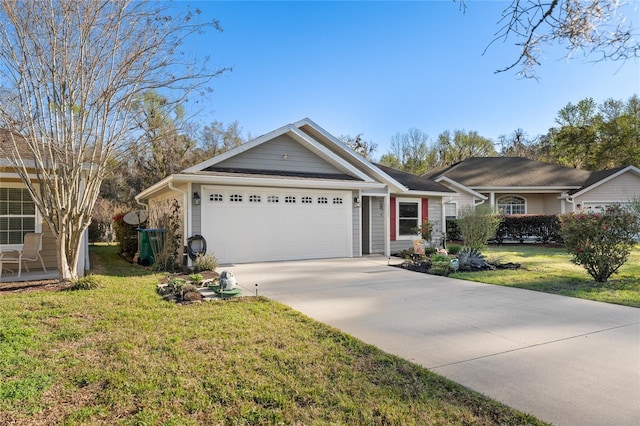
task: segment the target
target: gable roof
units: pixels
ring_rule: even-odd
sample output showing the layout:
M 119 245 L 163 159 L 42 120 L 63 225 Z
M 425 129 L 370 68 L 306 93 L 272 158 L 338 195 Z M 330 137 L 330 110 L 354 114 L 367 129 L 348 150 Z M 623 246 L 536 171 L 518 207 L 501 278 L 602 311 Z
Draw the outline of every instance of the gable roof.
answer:
M 569 168 L 558 165 L 517 157 L 472 157 L 444 169 L 434 169 L 422 176 L 437 180 L 446 177 L 467 187 L 476 189 L 485 188 L 510 188 L 527 187 L 564 188 L 568 190 L 581 188 L 591 175 L 590 171 Z
M 456 192 L 431 179 L 415 175 L 389 167 L 374 163 L 376 166 L 412 191 L 427 192 L 433 192 L 454 193 Z
M 623 166 L 617 168 L 600 171 L 592 172 L 581 188 L 570 191 L 568 194 L 572 197 L 581 195 L 591 190 L 608 181 L 628 172 L 633 173 L 640 177 L 640 169 L 634 166 Z

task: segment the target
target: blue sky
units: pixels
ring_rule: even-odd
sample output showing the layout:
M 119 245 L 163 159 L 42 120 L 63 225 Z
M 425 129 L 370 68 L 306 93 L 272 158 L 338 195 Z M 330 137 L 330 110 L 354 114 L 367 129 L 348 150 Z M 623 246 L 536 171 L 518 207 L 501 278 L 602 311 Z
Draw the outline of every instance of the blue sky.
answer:
M 640 65 L 638 61 L 593 63 L 579 58 L 566 62 L 563 49 L 544 52 L 543 65 L 538 71 L 539 80 L 518 79 L 514 71 L 496 74 L 495 70 L 511 64 L 519 53 L 512 41 L 495 43 L 482 55 L 498 30 L 500 13 L 508 3 L 501 1 L 470 1 L 465 15 L 452 0 L 415 2 L 315 2 L 223 1 L 182 3 L 202 10 L 202 19 L 219 19 L 223 33 L 210 32 L 193 38 L 185 48 L 197 55 L 210 55 L 214 65 L 234 68 L 212 82 L 213 92 L 194 119 L 204 125 L 216 119 L 225 123 L 237 120 L 246 132 L 255 137 L 307 116 L 336 136 L 364 133 L 364 138 L 379 144 L 374 156 L 379 157 L 388 151 L 390 139 L 396 133 L 418 127 L 434 141 L 443 130 L 474 130 L 495 141 L 501 135 L 522 127 L 530 136 L 546 133 L 553 125 L 558 109 L 590 96 L 599 102 L 609 98 L 626 99 L 640 91 Z M 640 6 L 636 0 L 626 16 L 640 28 Z

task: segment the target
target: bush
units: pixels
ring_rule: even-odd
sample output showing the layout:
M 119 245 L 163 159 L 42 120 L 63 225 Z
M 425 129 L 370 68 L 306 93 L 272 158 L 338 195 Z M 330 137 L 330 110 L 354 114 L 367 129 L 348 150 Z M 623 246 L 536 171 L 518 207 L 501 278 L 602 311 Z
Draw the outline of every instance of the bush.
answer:
M 87 290 L 91 290 L 103 287 L 102 285 L 96 277 L 92 275 L 86 275 L 88 276 L 81 277 L 71 282 L 69 286 L 64 289 L 70 291 Z
M 458 241 L 462 240 L 462 236 L 461 236 L 458 223 L 458 219 L 446 219 L 446 237 L 447 241 Z
M 611 275 L 617 272 L 620 267 L 627 261 L 630 253 L 635 244 L 635 237 L 640 231 L 637 215 L 623 209 L 618 205 L 613 205 L 603 213 L 591 213 L 585 212 L 561 215 L 561 232 L 567 252 L 573 255 L 573 262 L 584 267 L 596 282 L 606 282 Z
M 430 271 L 432 274 L 445 276 L 449 274 L 450 269 L 450 265 L 451 259 L 446 255 L 437 254 L 437 255 L 432 256 L 431 261 L 431 269 Z
M 210 271 L 214 271 L 218 267 L 218 263 L 216 257 L 212 255 L 206 255 L 199 254 L 196 258 L 194 262 L 194 272 Z
M 113 227 L 115 234 L 115 238 L 119 245 L 120 253 L 135 254 L 138 248 L 137 233 L 136 228 L 124 222 L 124 217 L 125 213 L 117 213 L 113 218 Z
M 522 243 L 526 240 L 534 239 L 537 243 L 561 242 L 560 229 L 560 223 L 557 215 L 511 215 L 502 217 L 496 232 L 495 239 L 499 244 L 506 240 L 514 240 Z
M 501 219 L 494 213 L 489 206 L 482 205 L 480 206 L 472 206 L 462 209 L 461 216 L 457 221 L 461 236 L 466 246 L 479 250 L 485 247 L 488 240 L 494 236 Z
M 449 244 L 451 245 L 447 245 L 447 249 L 450 255 L 456 255 L 462 250 L 462 246 L 454 244 Z

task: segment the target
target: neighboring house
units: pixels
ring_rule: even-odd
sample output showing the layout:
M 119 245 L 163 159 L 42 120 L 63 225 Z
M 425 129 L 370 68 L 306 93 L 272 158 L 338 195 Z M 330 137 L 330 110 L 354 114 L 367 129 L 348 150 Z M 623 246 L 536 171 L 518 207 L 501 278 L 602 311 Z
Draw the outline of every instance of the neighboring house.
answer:
M 435 223 L 434 239 L 442 235 L 444 201 L 456 195 L 454 191 L 434 181 L 371 163 L 350 149 L 308 118 L 268 133 L 227 152 L 164 179 L 137 195 L 135 200 L 150 207 L 161 200 L 176 199 L 183 207 L 183 242 L 195 235 L 202 235 L 206 239 L 208 253 L 215 255 L 222 264 L 231 263 L 359 256 L 376 253 L 387 255 L 411 247 L 416 236 L 415 230 L 426 218 Z
M 555 214 L 573 212 L 583 209 L 599 212 L 612 203 L 628 203 L 635 198 L 640 197 L 640 168 L 629 166 L 595 172 L 577 169 L 516 157 L 473 157 L 448 167 L 431 170 L 422 176 L 433 180 L 459 193 L 445 203 L 446 217 L 456 217 L 461 208 L 485 203 L 505 214 Z
M 2 150 L 0 150 L 0 251 L 18 250 L 22 249 L 24 233 L 33 232 L 43 232 L 42 249 L 41 255 L 48 271 L 57 271 L 57 259 L 55 237 L 43 219 L 28 191 L 13 167 L 13 163 L 7 158 L 2 156 Z M 18 150 L 26 166 L 34 166 L 33 155 L 19 135 L 15 135 L 18 139 Z M 88 263 L 87 242 L 86 232 L 77 267 L 79 275 L 84 275 L 85 267 Z M 0 129 L 0 143 L 5 152 L 13 152 L 14 147 L 11 141 L 11 134 L 6 130 Z M 27 264 L 29 269 L 37 271 L 41 270 L 40 262 L 31 262 Z M 12 279 L 12 274 L 2 274 L 3 280 Z M 32 181 L 36 183 L 35 168 L 33 168 Z M 29 275 L 23 273 L 22 279 L 28 279 Z

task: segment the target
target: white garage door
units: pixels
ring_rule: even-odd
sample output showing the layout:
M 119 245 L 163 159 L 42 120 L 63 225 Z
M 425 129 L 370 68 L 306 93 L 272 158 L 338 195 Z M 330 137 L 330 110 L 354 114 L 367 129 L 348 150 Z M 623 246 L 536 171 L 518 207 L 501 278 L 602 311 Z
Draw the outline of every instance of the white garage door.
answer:
M 330 191 L 295 189 L 232 187 L 206 187 L 202 187 L 202 234 L 207 242 L 207 252 L 215 255 L 220 263 L 232 263 L 341 257 L 352 256 L 352 238 L 351 234 L 352 214 L 351 193 L 347 191 Z

